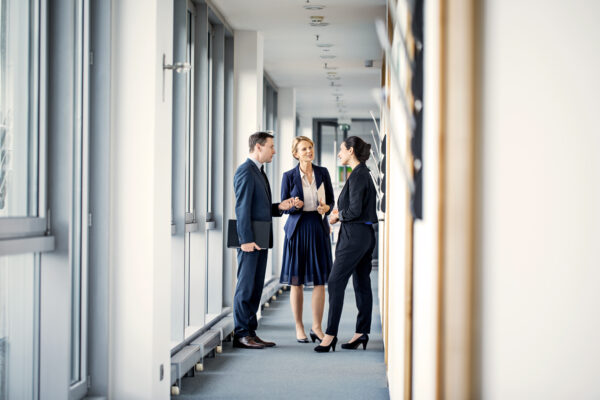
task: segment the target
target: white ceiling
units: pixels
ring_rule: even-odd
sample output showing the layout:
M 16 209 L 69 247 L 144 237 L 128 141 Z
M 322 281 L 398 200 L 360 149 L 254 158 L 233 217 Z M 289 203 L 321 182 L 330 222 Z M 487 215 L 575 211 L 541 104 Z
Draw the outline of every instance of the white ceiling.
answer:
M 369 110 L 379 110 L 371 91 L 379 87 L 382 55 L 375 31 L 375 20 L 384 18 L 386 0 L 309 0 L 311 5 L 324 5 L 325 9 L 318 11 L 305 10 L 306 0 L 212 0 L 213 4 L 235 30 L 260 30 L 264 37 L 264 69 L 278 87 L 296 87 L 297 112 L 304 118 L 323 117 L 369 118 Z M 343 114 L 339 112 L 331 81 L 327 77 L 328 70 L 323 69 L 325 61 L 331 67 L 338 67 L 335 71 L 341 80 L 334 81 L 342 85 L 336 92 L 340 92 L 347 111 Z M 314 15 L 324 16 L 325 27 L 310 27 L 310 18 Z M 324 52 L 316 43 L 329 43 L 334 45 L 329 52 Z M 334 54 L 337 58 L 328 60 L 319 58 L 321 54 Z M 373 68 L 367 68 L 363 65 L 368 58 L 374 60 Z M 315 35 L 319 35 L 318 42 Z

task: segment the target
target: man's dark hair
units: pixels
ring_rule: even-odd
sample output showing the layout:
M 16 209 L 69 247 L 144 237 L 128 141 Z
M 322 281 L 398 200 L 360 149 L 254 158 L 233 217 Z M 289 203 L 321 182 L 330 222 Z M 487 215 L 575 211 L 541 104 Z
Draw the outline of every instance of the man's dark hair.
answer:
M 254 149 L 257 143 L 261 145 L 261 146 L 265 145 L 266 142 L 268 138 L 273 138 L 275 137 L 271 134 L 266 132 L 257 132 L 249 136 L 249 150 L 251 153 Z

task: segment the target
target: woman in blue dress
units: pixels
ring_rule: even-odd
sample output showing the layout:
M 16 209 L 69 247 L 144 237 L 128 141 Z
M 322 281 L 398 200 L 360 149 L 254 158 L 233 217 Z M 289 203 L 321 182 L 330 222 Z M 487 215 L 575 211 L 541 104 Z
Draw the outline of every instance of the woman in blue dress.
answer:
M 308 343 L 302 319 L 303 301 L 303 285 L 314 286 L 312 296 L 312 311 L 313 319 L 310 333 L 312 341 L 323 338 L 324 334 L 321 327 L 325 300 L 325 285 L 332 267 L 331 243 L 329 238 L 330 228 L 326 216 L 330 213 L 335 201 L 330 176 L 327 169 L 313 164 L 314 156 L 314 144 L 309 137 L 300 136 L 293 139 L 292 154 L 299 162 L 296 167 L 284 173 L 281 188 L 281 198 L 294 198 L 294 207 L 285 212 L 289 214 L 284 228 L 285 234 L 283 256 L 280 282 L 291 286 L 291 305 L 295 321 L 297 342 Z

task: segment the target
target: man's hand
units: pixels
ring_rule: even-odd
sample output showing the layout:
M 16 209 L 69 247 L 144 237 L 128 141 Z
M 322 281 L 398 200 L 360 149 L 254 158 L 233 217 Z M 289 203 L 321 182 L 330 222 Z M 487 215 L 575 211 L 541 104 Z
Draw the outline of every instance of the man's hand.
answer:
M 247 252 L 252 252 L 256 249 L 257 250 L 261 250 L 261 248 L 254 242 L 250 242 L 252 243 L 246 243 L 241 245 L 241 247 L 242 251 Z
M 280 209 L 278 210 L 286 211 L 290 209 L 293 206 L 294 202 L 292 198 L 288 198 L 290 199 L 282 200 L 278 207 Z
M 326 214 L 330 209 L 330 207 L 326 204 L 325 203 L 323 199 L 320 199 L 320 203 L 318 207 L 317 206 L 317 211 L 322 215 Z
M 337 209 L 333 210 L 330 216 L 329 221 L 331 225 L 332 225 L 338 222 L 339 220 L 339 213 Z
M 303 201 L 298 198 L 300 197 L 295 197 L 293 200 L 293 206 L 298 209 L 302 208 L 304 203 L 303 202 Z

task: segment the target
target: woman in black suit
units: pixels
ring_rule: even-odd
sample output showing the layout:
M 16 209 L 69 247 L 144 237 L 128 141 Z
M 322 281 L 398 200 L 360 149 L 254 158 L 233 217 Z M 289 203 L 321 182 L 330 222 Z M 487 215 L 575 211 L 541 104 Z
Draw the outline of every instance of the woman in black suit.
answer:
M 366 348 L 370 331 L 372 307 L 372 297 L 370 277 L 372 255 L 375 245 L 375 237 L 372 225 L 377 222 L 376 205 L 376 192 L 369 170 L 365 164 L 370 155 L 370 146 L 357 136 L 351 136 L 342 142 L 338 156 L 342 165 L 350 166 L 352 171 L 346 182 L 338 199 L 338 209 L 333 211 L 330 217 L 331 225 L 341 221 L 341 226 L 337 243 L 334 264 L 328 280 L 329 303 L 328 324 L 325 336 L 315 351 L 327 353 L 331 347 L 335 351 L 338 330 L 344 299 L 344 292 L 350 277 L 352 275 L 358 312 L 355 334 L 349 342 L 342 345 L 342 348 L 355 349 L 361 344 Z
M 291 304 L 296 326 L 296 338 L 299 343 L 308 343 L 302 319 L 303 299 L 303 285 L 314 285 L 312 296 L 313 323 L 310 333 L 313 342 L 325 336 L 321 327 L 325 298 L 325 287 L 332 265 L 331 243 L 329 237 L 330 228 L 324 216 L 329 214 L 334 202 L 334 195 L 330 177 L 327 169 L 313 164 L 314 152 L 312 140 L 302 135 L 294 139 L 292 154 L 299 161 L 299 165 L 283 174 L 281 190 L 282 198 L 294 198 L 294 207 L 285 212 L 290 214 L 284 227 L 285 233 L 283 258 L 280 282 L 291 286 Z

